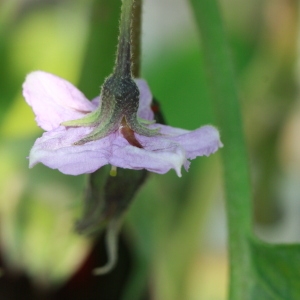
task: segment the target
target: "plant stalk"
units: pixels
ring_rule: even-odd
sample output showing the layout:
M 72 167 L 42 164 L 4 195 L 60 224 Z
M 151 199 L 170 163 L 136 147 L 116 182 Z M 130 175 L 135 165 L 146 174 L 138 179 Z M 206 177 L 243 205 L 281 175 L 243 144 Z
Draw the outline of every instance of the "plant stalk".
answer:
M 204 60 L 206 64 L 207 76 L 215 111 L 216 118 L 221 133 L 221 137 L 224 147 L 221 152 L 224 168 L 224 172 L 228 234 L 229 267 L 230 275 L 229 299 L 233 300 L 250 299 L 251 278 L 250 274 L 251 270 L 251 258 L 247 239 L 251 236 L 252 218 L 251 189 L 250 185 L 247 153 L 244 139 L 242 122 L 234 73 L 225 33 L 218 5 L 217 0 L 189 0 L 194 10 L 196 21 L 201 33 Z

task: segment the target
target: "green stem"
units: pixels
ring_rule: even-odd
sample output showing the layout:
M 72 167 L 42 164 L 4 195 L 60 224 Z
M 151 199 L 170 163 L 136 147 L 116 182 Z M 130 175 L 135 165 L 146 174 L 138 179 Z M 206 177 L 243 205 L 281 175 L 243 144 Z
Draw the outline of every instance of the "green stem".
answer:
M 250 281 L 251 263 L 248 245 L 248 239 L 251 234 L 252 217 L 251 192 L 249 177 L 247 153 L 243 136 L 242 125 L 238 99 L 238 94 L 235 82 L 234 74 L 226 38 L 218 6 L 217 0 L 190 0 L 195 13 L 197 23 L 201 33 L 204 55 L 209 82 L 214 102 L 215 111 L 224 147 L 221 152 L 224 165 L 224 172 L 226 199 L 227 218 L 229 239 L 228 243 L 230 264 L 230 281 L 229 296 L 231 300 L 249 299 L 250 295 L 251 279 Z
M 131 30 L 133 14 L 133 8 L 134 0 L 123 0 L 122 7 L 120 23 L 120 31 L 116 63 L 114 71 L 114 74 L 118 75 L 122 77 L 126 77 L 131 76 L 131 57 L 132 53 L 131 48 Z
M 141 35 L 142 13 L 142 0 L 136 0 L 134 4 L 133 12 L 132 31 L 132 37 L 131 41 L 132 49 L 132 74 L 134 78 L 136 78 L 140 77 L 140 66 L 141 40 Z

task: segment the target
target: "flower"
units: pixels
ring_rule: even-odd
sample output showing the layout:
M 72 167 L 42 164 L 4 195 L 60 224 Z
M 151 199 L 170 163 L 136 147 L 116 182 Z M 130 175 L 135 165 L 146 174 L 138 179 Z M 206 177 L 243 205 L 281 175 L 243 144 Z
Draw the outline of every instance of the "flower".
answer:
M 147 126 L 152 133 L 159 130 L 159 134 L 152 136 L 145 136 L 133 131 L 124 123 L 119 124 L 117 129 L 98 139 L 78 144 L 80 140 L 89 135 L 93 130 L 92 126 L 78 127 L 71 127 L 62 125 L 72 120 L 85 117 L 89 113 L 95 111 L 101 102 L 101 96 L 91 101 L 87 100 L 83 94 L 69 82 L 52 74 L 40 71 L 29 73 L 23 85 L 23 94 L 27 102 L 32 108 L 36 116 L 37 124 L 46 131 L 34 144 L 29 154 L 29 166 L 32 167 L 38 163 L 42 163 L 50 168 L 57 169 L 63 173 L 73 175 L 93 172 L 107 164 L 118 167 L 138 170 L 143 169 L 162 174 L 174 169 L 179 177 L 181 174 L 181 166 L 188 170 L 189 160 L 204 155 L 208 156 L 218 150 L 223 145 L 220 141 L 218 130 L 212 126 L 207 125 L 193 131 L 189 131 L 160 124 L 151 124 L 154 117 L 151 107 L 152 95 L 146 82 L 140 78 L 135 80 L 140 93 L 140 99 L 137 117 L 148 121 Z

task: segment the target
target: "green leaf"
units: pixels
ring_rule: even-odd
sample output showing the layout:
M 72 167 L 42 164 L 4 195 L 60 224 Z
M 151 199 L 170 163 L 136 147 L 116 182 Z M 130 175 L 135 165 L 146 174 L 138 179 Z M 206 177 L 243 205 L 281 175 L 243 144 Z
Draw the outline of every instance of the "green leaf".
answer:
M 283 244 L 273 245 L 262 242 L 256 239 L 252 239 L 250 246 L 252 258 L 253 276 L 254 286 L 251 295 L 251 299 L 262 299 L 295 300 L 300 299 L 300 286 L 299 282 L 300 274 L 300 244 Z
M 12 70 L 9 57 L 10 57 L 9 45 L 11 41 L 11 36 L 13 32 L 12 28 L 6 26 L 4 28 L 0 28 L 0 62 L 1 66 L 0 71 L 0 126 L 3 121 L 5 115 L 11 106 L 16 95 L 20 85 L 22 81 L 16 79 L 12 73 Z
M 203 58 L 198 44 L 190 43 L 186 43 L 184 49 L 167 45 L 150 59 L 145 54 L 143 73 L 148 82 L 151 89 L 155 96 L 160 102 L 168 123 L 176 127 L 181 127 L 186 129 L 193 130 L 203 124 L 212 123 L 213 118 L 212 105 L 208 96 L 208 89 L 205 81 L 205 77 L 203 69 Z M 147 54 L 146 48 L 144 53 Z M 160 57 L 164 57 L 163 61 Z

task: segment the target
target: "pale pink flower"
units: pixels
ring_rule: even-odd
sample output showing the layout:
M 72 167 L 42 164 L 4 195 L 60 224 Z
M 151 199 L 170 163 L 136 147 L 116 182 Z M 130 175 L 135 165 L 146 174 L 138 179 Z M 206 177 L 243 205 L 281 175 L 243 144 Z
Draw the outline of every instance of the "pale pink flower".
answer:
M 81 118 L 98 107 L 101 101 L 100 97 L 90 101 L 74 86 L 67 81 L 54 75 L 39 70 L 28 75 L 23 85 L 23 94 L 27 102 L 32 108 L 36 116 L 37 124 L 45 131 L 41 137 L 37 139 L 30 152 L 29 159 L 30 168 L 39 162 L 51 168 L 57 169 L 63 173 L 73 175 L 93 172 L 107 164 L 118 167 L 138 170 L 143 169 L 162 174 L 174 169 L 179 177 L 181 174 L 181 166 L 188 170 L 189 160 L 203 155 L 207 156 L 215 152 L 222 146 L 218 130 L 212 126 L 207 125 L 193 131 L 189 131 L 160 124 L 151 124 L 146 126 L 150 129 L 160 128 L 159 135 L 149 137 L 134 133 L 136 139 L 142 148 L 133 145 L 122 135 L 122 125 L 118 129 L 103 138 L 80 145 L 73 145 L 93 131 L 93 127 L 66 127 L 61 125 L 62 122 Z M 151 121 L 154 117 L 151 107 L 152 95 L 146 82 L 140 78 L 135 80 L 140 92 L 140 99 L 138 113 L 138 117 Z

